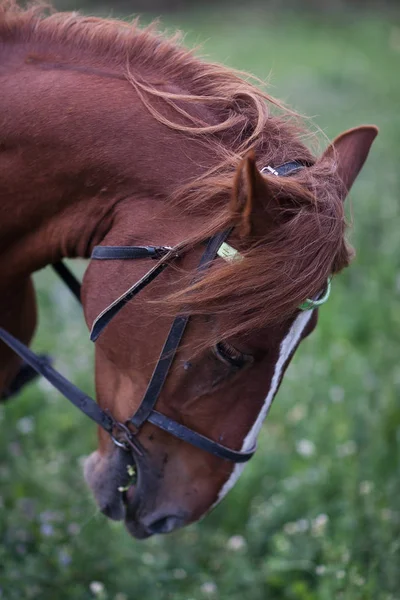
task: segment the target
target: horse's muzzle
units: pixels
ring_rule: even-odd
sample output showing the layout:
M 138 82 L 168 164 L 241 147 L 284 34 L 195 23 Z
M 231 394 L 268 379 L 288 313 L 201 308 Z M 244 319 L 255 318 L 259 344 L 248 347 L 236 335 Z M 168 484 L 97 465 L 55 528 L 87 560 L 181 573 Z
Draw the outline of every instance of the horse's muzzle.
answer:
M 131 535 L 138 539 L 144 539 L 156 534 L 169 533 L 185 525 L 186 521 L 186 514 L 177 507 L 171 507 L 169 502 L 164 498 L 160 488 L 162 481 L 159 473 L 155 470 L 150 470 L 144 460 L 140 460 L 136 462 L 137 476 L 136 483 L 129 488 L 122 496 L 125 509 L 125 524 L 128 531 Z

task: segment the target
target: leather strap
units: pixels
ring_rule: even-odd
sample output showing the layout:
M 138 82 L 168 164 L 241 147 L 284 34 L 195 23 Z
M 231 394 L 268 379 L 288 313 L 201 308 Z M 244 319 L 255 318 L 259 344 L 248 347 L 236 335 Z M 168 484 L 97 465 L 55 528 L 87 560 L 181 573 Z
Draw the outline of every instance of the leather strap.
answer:
M 179 346 L 188 322 L 189 316 L 177 316 L 174 320 L 166 341 L 164 345 L 139 408 L 130 420 L 137 430 L 138 430 L 149 417 L 158 399 L 160 393 L 165 382 Z
M 27 363 L 47 380 L 76 407 L 109 433 L 112 434 L 115 423 L 112 417 L 98 406 L 96 402 L 68 380 L 52 367 L 49 362 L 38 356 L 8 332 L 0 327 L 0 339 L 5 343 Z
M 65 264 L 61 261 L 53 264 L 52 266 L 55 271 L 67 286 L 80 304 L 81 302 L 81 284 L 75 276 Z
M 188 316 L 179 316 L 175 318 L 168 336 L 140 407 L 130 422 L 138 429 L 146 420 L 177 438 L 182 440 L 217 457 L 237 463 L 245 462 L 251 458 L 255 451 L 255 447 L 247 452 L 243 452 L 232 450 L 198 433 L 154 410 L 155 405 L 170 369 L 184 332 L 189 318 Z M 144 453 L 135 437 L 123 424 L 115 422 L 112 416 L 98 406 L 96 402 L 64 377 L 45 360 L 37 355 L 6 331 L 0 327 L 0 339 L 5 343 L 27 363 L 47 380 L 72 403 L 81 411 L 111 435 L 116 444 L 140 454 Z M 210 239 L 197 269 L 195 281 L 200 277 L 203 271 L 210 265 L 223 241 L 228 237 L 230 229 Z M 113 436 L 118 430 L 122 431 L 124 441 L 120 442 Z M 65 266 L 66 271 L 74 277 Z
M 273 174 L 279 176 L 288 176 L 294 174 L 305 167 L 305 164 L 299 161 L 291 161 L 286 163 L 285 163 L 276 167 L 267 166 L 260 170 L 262 174 Z
M 159 246 L 95 246 L 91 256 L 92 259 L 103 260 L 126 260 L 148 258 L 159 259 L 173 249 L 169 247 Z
M 244 452 L 232 450 L 198 433 L 154 410 L 153 410 L 148 417 L 149 422 L 170 434 L 200 449 L 212 454 L 217 457 L 237 463 L 247 462 L 254 454 L 256 450 L 255 444 L 249 452 Z
M 147 420 L 157 401 L 168 374 L 188 322 L 190 316 L 177 316 L 174 320 L 158 361 L 154 370 L 141 404 L 139 408 L 135 414 L 131 419 L 132 424 L 138 429 Z M 231 230 L 227 230 L 210 239 L 203 255 L 197 268 L 197 273 L 193 283 L 200 277 L 202 272 L 209 266 L 214 259 L 219 248 L 228 236 Z
M 90 335 L 91 341 L 95 342 L 106 327 L 111 321 L 128 302 L 150 283 L 168 266 L 169 262 L 177 257 L 177 251 L 174 249 L 169 249 L 155 266 L 151 269 L 125 292 L 102 311 L 98 316 L 93 323 Z
M 119 247 L 107 246 L 96 246 L 93 251 L 92 258 L 99 260 L 117 260 L 147 258 L 160 259 L 171 250 L 171 248 L 162 246 L 123 246 Z M 66 285 L 79 302 L 81 304 L 81 284 L 69 268 L 62 262 L 62 261 L 52 264 L 53 269 Z

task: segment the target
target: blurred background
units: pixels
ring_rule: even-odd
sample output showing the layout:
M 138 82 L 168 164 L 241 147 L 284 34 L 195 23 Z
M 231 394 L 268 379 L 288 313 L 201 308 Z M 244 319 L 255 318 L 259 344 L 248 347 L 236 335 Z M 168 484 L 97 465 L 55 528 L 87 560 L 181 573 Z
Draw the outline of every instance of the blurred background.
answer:
M 138 543 L 126 534 L 122 525 L 108 521 L 97 510 L 82 478 L 81 461 L 96 445 L 95 428 L 42 380 L 25 390 L 19 398 L 0 408 L 0 597 L 5 599 L 196 600 L 210 599 L 287 600 L 398 600 L 400 596 L 400 378 L 399 349 L 400 321 L 400 104 L 400 16 L 398 0 L 385 3 L 341 0 L 240 3 L 191 0 L 131 0 L 109 3 L 92 0 L 55 1 L 58 9 L 80 9 L 86 13 L 121 16 L 143 13 L 143 24 L 158 16 L 169 31 L 178 28 L 185 32 L 187 46 L 202 44 L 201 53 L 209 59 L 268 78 L 270 92 L 313 120 L 330 138 L 357 124 L 374 123 L 381 128 L 369 159 L 351 194 L 351 240 L 358 254 L 351 268 L 335 280 L 330 301 L 321 311 L 318 330 L 301 346 L 288 372 L 260 438 L 259 449 L 230 496 L 203 522 L 175 534 Z M 79 307 L 51 272 L 43 271 L 35 277 L 40 303 L 40 327 L 33 347 L 57 357 L 57 368 L 93 394 L 93 352 Z

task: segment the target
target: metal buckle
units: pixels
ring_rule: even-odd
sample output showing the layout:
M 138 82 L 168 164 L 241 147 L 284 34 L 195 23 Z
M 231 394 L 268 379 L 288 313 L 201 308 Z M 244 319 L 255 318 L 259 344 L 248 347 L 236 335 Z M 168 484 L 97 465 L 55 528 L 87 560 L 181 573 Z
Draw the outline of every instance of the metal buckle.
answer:
M 173 247 L 167 246 L 155 246 L 153 247 L 154 253 L 152 257 L 152 258 L 157 260 L 162 258 L 173 250 Z
M 141 447 L 138 443 L 134 438 L 135 434 L 131 431 L 127 425 L 119 422 L 114 421 L 114 429 L 116 432 L 116 434 L 112 433 L 110 434 L 113 442 L 116 446 L 128 452 L 133 450 L 136 455 L 143 457 L 143 451 Z M 118 439 L 117 432 L 119 432 L 122 434 L 121 439 Z
M 275 169 L 268 165 L 268 166 L 265 167 L 261 169 L 261 173 L 266 173 L 268 172 L 276 176 L 279 176 L 279 172 Z

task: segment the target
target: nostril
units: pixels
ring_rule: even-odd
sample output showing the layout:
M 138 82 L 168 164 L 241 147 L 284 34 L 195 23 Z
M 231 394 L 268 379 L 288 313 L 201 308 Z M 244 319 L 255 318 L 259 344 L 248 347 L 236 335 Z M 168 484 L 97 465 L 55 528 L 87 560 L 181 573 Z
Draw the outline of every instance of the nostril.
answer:
M 166 516 L 151 523 L 147 528 L 149 533 L 153 534 L 168 533 L 182 526 L 183 524 L 183 518 L 176 516 Z

